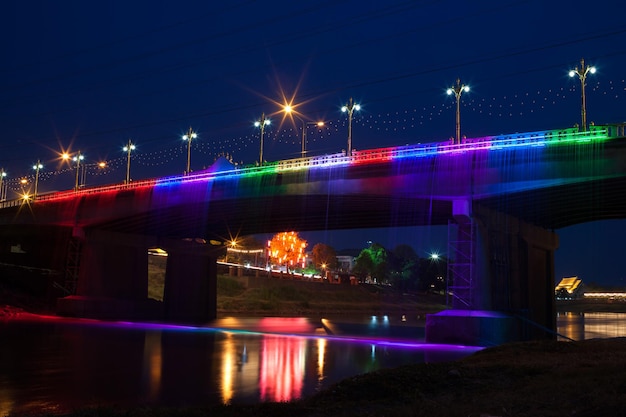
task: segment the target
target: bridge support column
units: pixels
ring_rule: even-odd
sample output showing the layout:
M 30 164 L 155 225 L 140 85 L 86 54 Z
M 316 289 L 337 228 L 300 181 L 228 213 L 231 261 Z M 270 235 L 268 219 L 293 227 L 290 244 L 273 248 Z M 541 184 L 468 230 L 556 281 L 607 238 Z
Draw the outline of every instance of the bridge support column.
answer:
M 436 343 L 456 343 L 476 345 L 495 345 L 511 341 L 554 338 L 556 330 L 554 291 L 554 252 L 558 247 L 558 236 L 554 233 L 523 222 L 514 217 L 474 205 L 472 216 L 476 228 L 474 251 L 473 275 L 471 281 L 471 302 L 467 308 L 451 310 L 428 316 L 426 326 L 426 341 Z
M 165 246 L 168 256 L 166 271 L 164 295 L 164 310 L 165 320 L 184 323 L 205 323 L 216 318 L 217 314 L 217 260 L 218 254 L 214 246 L 208 243 L 201 243 L 191 240 L 169 241 Z
M 147 299 L 148 287 L 148 248 L 151 242 L 144 236 L 136 236 L 100 231 L 86 230 L 82 236 L 82 251 L 80 257 L 80 267 L 75 295 L 62 298 L 57 301 L 57 314 L 64 315 L 105 319 L 127 319 L 154 318 L 159 315 L 157 301 L 151 302 Z

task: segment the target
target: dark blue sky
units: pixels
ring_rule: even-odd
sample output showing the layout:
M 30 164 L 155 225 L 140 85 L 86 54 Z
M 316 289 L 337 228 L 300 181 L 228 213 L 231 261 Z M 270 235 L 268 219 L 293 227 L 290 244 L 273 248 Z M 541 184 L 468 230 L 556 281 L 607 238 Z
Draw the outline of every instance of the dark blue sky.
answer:
M 338 109 L 352 97 L 363 106 L 353 124 L 353 147 L 357 149 L 445 140 L 454 135 L 454 100 L 444 92 L 459 78 L 472 89 L 462 97 L 462 133 L 469 137 L 566 127 L 580 123 L 580 82 L 566 75 L 583 57 L 599 71 L 588 79 L 588 120 L 598 124 L 625 121 L 626 29 L 622 4 L 615 1 L 400 1 L 245 1 L 127 1 L 87 2 L 75 0 L 58 2 L 38 1 L 4 2 L 0 16 L 1 53 L 0 74 L 0 121 L 2 128 L 0 163 L 11 181 L 32 173 L 31 165 L 39 158 L 44 162 L 40 186 L 42 191 L 72 187 L 72 170 L 56 161 L 59 150 L 81 151 L 88 165 L 87 184 L 123 181 L 125 161 L 121 148 L 130 138 L 137 144 L 132 173 L 133 179 L 182 173 L 186 165 L 186 150 L 180 137 L 191 126 L 199 135 L 192 148 L 192 170 L 208 166 L 221 154 L 229 154 L 235 162 L 253 163 L 259 156 L 259 133 L 252 124 L 265 112 L 273 121 L 267 131 L 264 153 L 266 160 L 298 157 L 301 145 L 300 122 L 283 121 L 278 104 L 288 97 L 306 120 L 326 120 L 324 129 L 309 128 L 307 148 L 311 154 L 334 153 L 346 148 L 346 117 Z M 580 275 L 585 281 L 622 282 L 626 277 L 620 262 L 626 221 L 578 226 L 559 231 L 563 246 L 557 253 L 557 276 Z M 350 235 L 328 232 L 324 235 L 340 246 L 361 247 L 364 235 L 393 247 L 397 243 L 413 244 L 423 254 L 435 232 L 374 232 Z M 109 167 L 101 171 L 90 165 L 106 159 Z

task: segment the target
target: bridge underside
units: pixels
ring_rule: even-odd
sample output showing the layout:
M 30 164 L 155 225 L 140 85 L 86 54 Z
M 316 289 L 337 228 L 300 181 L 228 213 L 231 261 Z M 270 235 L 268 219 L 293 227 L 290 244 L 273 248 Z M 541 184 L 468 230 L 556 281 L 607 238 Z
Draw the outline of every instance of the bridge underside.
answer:
M 546 229 L 555 230 L 586 222 L 594 221 L 626 218 L 626 199 L 623 194 L 626 189 L 626 178 L 614 178 L 598 181 L 594 181 L 515 193 L 494 197 L 476 199 L 481 205 L 513 216 Z
M 223 200 L 210 203 L 208 211 L 205 204 L 178 206 L 153 211 L 149 214 L 140 214 L 121 219 L 113 220 L 94 225 L 99 229 L 137 234 L 166 235 L 172 238 L 200 237 L 208 239 L 217 238 L 228 238 L 230 232 L 244 235 L 291 230 L 305 231 L 324 230 L 351 229 L 369 227 L 399 227 L 421 225 L 445 225 L 451 217 L 452 201 L 380 196 L 344 196 L 308 195 L 306 196 L 286 196 L 280 199 L 272 198 L 258 198 Z

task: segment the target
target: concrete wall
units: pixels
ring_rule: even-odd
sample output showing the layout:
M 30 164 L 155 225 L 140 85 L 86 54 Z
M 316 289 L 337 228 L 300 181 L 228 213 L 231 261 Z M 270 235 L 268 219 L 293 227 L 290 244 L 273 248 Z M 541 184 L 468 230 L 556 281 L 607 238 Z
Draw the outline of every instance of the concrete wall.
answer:
M 474 211 L 478 226 L 477 271 L 483 279 L 478 283 L 481 287 L 483 299 L 479 309 L 492 310 L 509 313 L 525 323 L 522 337 L 525 339 L 552 338 L 556 329 L 554 290 L 554 251 L 559 247 L 558 237 L 555 233 L 524 222 L 514 217 L 475 206 Z
M 554 290 L 554 252 L 558 247 L 558 236 L 553 232 L 531 225 L 511 216 L 474 205 L 471 216 L 475 226 L 471 306 L 461 309 L 457 306 L 452 310 L 428 316 L 426 326 L 426 340 L 435 343 L 456 343 L 489 346 L 512 341 L 556 338 L 556 324 Z
M 193 323 L 203 323 L 215 319 L 217 315 L 217 253 L 210 245 L 198 243 L 193 241 L 172 241 L 164 248 L 168 253 L 164 294 L 164 316 L 166 320 L 178 322 Z
M 98 297 L 107 297 L 134 300 L 147 299 L 148 247 L 153 241 L 143 236 L 125 235 L 100 231 L 87 231 L 82 247 L 80 266 L 80 271 L 76 295 Z

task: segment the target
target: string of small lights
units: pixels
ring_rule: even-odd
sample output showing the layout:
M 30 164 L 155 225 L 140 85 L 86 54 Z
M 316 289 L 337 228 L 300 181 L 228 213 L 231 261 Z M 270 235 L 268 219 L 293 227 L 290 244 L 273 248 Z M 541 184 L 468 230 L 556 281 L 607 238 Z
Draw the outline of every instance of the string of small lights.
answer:
M 572 85 L 553 89 L 524 92 L 482 98 L 478 93 L 464 97 L 461 102 L 464 112 L 489 119 L 523 118 L 536 113 L 540 113 L 551 107 L 559 106 L 578 100 L 579 83 L 572 83 Z M 363 128 L 380 132 L 410 132 L 441 118 L 450 118 L 454 108 L 453 101 L 444 99 L 439 103 L 431 105 L 382 113 L 369 113 L 365 105 L 364 112 L 355 113 L 353 122 Z M 257 132 L 237 137 L 213 137 L 207 133 L 205 138 L 192 142 L 192 150 L 203 155 L 203 160 L 209 163 L 221 157 L 243 164 L 241 154 L 258 146 L 259 138 Z M 176 142 L 170 146 L 150 151 L 139 150 L 132 155 L 132 162 L 145 167 L 161 167 L 181 160 L 186 151 L 186 145 Z M 314 144 L 323 144 L 325 148 L 338 150 L 342 145 L 347 127 L 346 117 L 326 122 L 323 127 L 316 127 L 308 132 L 307 141 Z M 587 88 L 596 100 L 608 100 L 617 105 L 621 99 L 626 98 L 626 79 L 588 82 Z M 117 173 L 126 166 L 126 157 L 121 156 L 105 160 L 104 165 L 100 163 L 86 163 L 81 166 L 83 176 L 106 177 Z M 302 129 L 286 124 L 278 132 L 270 129 L 266 132 L 266 140 L 274 145 L 301 146 Z M 3 178 L 4 186 L 13 191 L 23 190 L 25 185 L 34 183 L 36 173 L 33 170 L 15 175 L 8 175 Z M 55 169 L 41 169 L 38 174 L 38 182 L 43 183 L 70 172 L 75 172 L 75 167 L 66 166 Z

